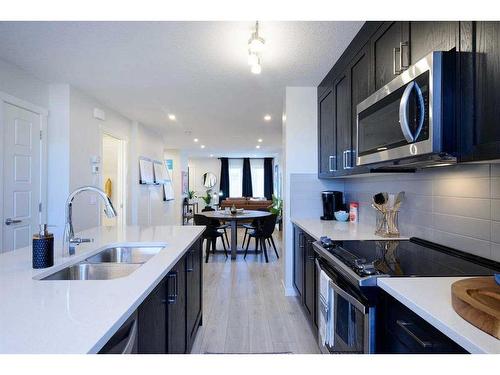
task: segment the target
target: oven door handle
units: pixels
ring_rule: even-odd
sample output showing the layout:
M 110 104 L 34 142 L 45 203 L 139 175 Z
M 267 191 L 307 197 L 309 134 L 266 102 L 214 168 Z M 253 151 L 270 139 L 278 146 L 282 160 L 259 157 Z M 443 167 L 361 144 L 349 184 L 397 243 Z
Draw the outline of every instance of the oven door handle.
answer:
M 330 280 L 330 285 L 331 287 L 335 292 L 354 306 L 365 315 L 367 314 L 367 307 L 363 304 L 357 299 L 338 286 L 335 282 L 331 281 Z
M 424 122 L 425 111 L 424 104 L 424 98 L 421 90 L 418 84 L 414 80 L 408 84 L 408 85 L 404 91 L 400 103 L 399 112 L 399 116 L 400 126 L 404 136 L 408 143 L 412 143 L 417 140 L 419 135 L 422 130 Z M 415 134 L 413 134 L 409 126 L 408 114 L 409 106 L 409 101 L 410 95 L 414 88 L 415 89 L 419 103 L 419 123 L 417 128 Z

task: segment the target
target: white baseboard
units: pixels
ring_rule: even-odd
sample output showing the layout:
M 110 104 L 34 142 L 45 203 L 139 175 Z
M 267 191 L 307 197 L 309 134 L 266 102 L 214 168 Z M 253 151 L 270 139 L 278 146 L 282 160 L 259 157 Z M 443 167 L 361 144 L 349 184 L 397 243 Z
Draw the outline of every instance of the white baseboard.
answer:
M 289 288 L 284 288 L 285 292 L 285 296 L 296 296 L 298 295 L 296 289 L 293 287 L 287 287 Z

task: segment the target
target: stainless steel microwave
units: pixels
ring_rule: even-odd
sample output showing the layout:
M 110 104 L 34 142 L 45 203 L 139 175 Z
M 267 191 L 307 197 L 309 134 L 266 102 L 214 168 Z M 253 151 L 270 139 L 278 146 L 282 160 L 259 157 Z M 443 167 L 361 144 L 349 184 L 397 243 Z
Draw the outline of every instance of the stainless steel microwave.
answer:
M 424 166 L 454 163 L 456 147 L 455 134 L 455 64 L 456 54 L 452 52 L 432 52 L 366 99 L 357 105 L 357 165 L 379 164 L 384 167 Z

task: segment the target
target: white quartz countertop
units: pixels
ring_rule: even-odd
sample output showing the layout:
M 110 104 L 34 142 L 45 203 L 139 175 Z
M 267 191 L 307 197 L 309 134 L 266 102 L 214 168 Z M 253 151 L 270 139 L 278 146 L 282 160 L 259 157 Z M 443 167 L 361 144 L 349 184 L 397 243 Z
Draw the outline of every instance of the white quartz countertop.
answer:
M 96 353 L 128 318 L 202 233 L 204 228 L 200 226 L 154 226 L 148 227 L 128 226 L 122 229 L 107 227 L 92 228 L 77 235 L 94 238 L 94 242 L 78 245 L 76 256 L 68 257 L 61 257 L 61 243 L 55 245 L 55 266 L 42 270 L 32 270 L 31 247 L 20 249 L 0 255 L 0 353 Z M 110 245 L 139 245 L 166 245 L 163 250 L 128 276 L 112 280 L 60 281 L 41 281 L 37 279 L 84 259 Z
M 471 353 L 491 353 L 500 354 L 500 340 L 480 330 L 462 318 L 454 311 L 451 301 L 451 286 L 453 282 L 463 279 L 459 277 L 416 277 L 412 278 L 381 278 L 377 279 L 377 284 L 381 288 L 461 346 Z
M 374 234 L 374 228 L 373 226 L 361 223 L 341 222 L 333 220 L 331 221 L 324 221 L 319 219 L 308 219 L 292 218 L 291 221 L 311 236 L 317 240 L 322 236 L 327 236 L 334 240 L 340 241 L 345 240 L 381 240 L 383 237 Z M 407 239 L 407 237 L 399 237 L 397 238 L 389 238 L 392 239 Z

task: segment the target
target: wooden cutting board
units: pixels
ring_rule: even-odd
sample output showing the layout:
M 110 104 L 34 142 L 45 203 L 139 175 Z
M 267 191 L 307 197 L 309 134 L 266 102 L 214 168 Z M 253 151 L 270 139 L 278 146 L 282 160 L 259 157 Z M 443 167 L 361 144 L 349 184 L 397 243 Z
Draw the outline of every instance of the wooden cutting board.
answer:
M 452 284 L 451 288 L 452 296 L 452 305 L 455 311 L 464 319 L 483 331 L 499 339 L 500 339 L 500 286 L 495 282 L 494 277 L 478 277 L 460 280 Z

